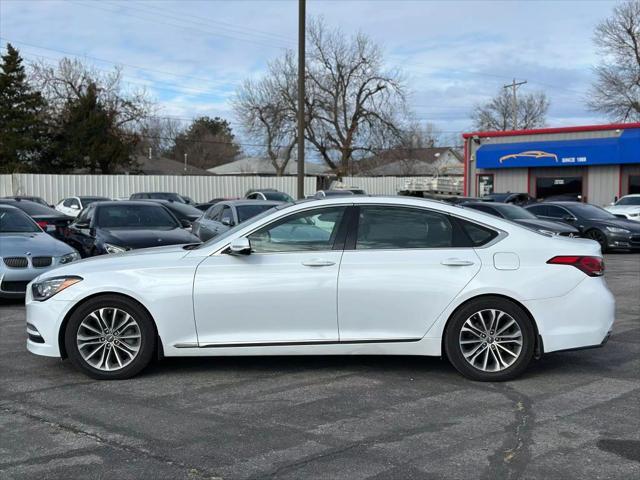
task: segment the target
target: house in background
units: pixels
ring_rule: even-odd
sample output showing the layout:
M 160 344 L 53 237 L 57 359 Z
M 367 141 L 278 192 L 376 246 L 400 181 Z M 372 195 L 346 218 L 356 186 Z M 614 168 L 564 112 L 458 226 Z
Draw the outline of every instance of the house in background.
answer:
M 208 172 L 217 175 L 245 175 L 276 176 L 276 170 L 271 162 L 268 158 L 260 157 L 244 157 L 237 160 L 209 169 Z M 327 168 L 322 164 L 305 162 L 305 176 L 320 176 L 331 175 Z M 283 174 L 288 176 L 297 174 L 297 163 L 294 159 L 288 162 Z
M 359 162 L 358 175 L 363 176 L 426 176 L 430 177 L 453 176 L 462 176 L 464 167 L 462 154 L 451 147 L 432 147 L 430 148 L 404 149 L 394 149 L 386 151 L 374 157 Z

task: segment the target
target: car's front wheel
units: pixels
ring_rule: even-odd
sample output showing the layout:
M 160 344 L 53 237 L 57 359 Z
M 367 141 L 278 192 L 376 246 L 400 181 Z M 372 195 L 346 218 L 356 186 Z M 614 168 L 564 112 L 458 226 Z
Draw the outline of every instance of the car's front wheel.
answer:
M 592 239 L 596 241 L 600 244 L 602 253 L 606 253 L 608 250 L 608 243 L 606 235 L 601 231 L 596 229 L 592 229 L 586 233 L 586 237 Z
M 116 295 L 104 295 L 89 300 L 74 311 L 67 324 L 65 332 L 65 346 L 69 358 L 74 365 L 92 378 L 99 379 L 125 379 L 134 376 L 147 366 L 153 357 L 156 336 L 153 322 L 146 311 L 135 302 Z
M 447 327 L 444 340 L 447 357 L 458 371 L 470 379 L 482 381 L 503 381 L 515 378 L 525 370 L 533 357 L 535 344 L 535 331 L 528 315 L 519 305 L 507 299 L 499 297 L 483 297 L 469 302 L 457 311 L 451 319 Z

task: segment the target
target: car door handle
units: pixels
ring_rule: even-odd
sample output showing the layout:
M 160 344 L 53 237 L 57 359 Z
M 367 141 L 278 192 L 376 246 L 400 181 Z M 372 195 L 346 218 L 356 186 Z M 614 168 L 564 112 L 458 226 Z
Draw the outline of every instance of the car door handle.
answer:
M 447 266 L 468 266 L 475 265 L 473 261 L 455 258 L 449 258 L 442 261 L 441 264 Z
M 317 259 L 313 259 L 311 260 L 302 262 L 302 265 L 312 267 L 322 267 L 335 265 L 335 262 L 327 260 Z

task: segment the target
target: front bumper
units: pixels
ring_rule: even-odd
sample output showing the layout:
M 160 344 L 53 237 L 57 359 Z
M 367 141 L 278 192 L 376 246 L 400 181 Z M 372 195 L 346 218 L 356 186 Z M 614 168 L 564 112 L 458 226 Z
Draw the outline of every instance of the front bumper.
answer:
M 43 302 L 35 301 L 32 299 L 30 289 L 27 289 L 27 294 L 25 299 L 26 311 L 27 335 L 27 349 L 32 353 L 39 355 L 53 357 L 60 357 L 61 355 L 59 344 L 59 334 L 62 323 L 65 317 L 71 308 L 72 303 L 64 300 L 56 300 L 55 297 Z

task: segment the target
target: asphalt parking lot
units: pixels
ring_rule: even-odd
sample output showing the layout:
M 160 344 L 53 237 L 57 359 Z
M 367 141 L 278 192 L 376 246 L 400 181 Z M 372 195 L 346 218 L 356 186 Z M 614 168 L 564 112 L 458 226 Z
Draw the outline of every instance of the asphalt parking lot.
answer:
M 626 254 L 606 255 L 608 282 L 617 299 L 617 320 L 611 340 L 604 348 L 550 355 L 535 363 L 520 380 L 499 384 L 481 384 L 463 379 L 446 361 L 431 358 L 389 357 L 166 359 L 131 381 L 95 382 L 73 370 L 69 362 L 33 356 L 25 350 L 24 308 L 18 302 L 0 304 L 0 478 L 119 478 L 189 479 L 212 478 L 343 478 L 354 479 L 465 478 L 625 479 L 640 478 L 640 255 Z

